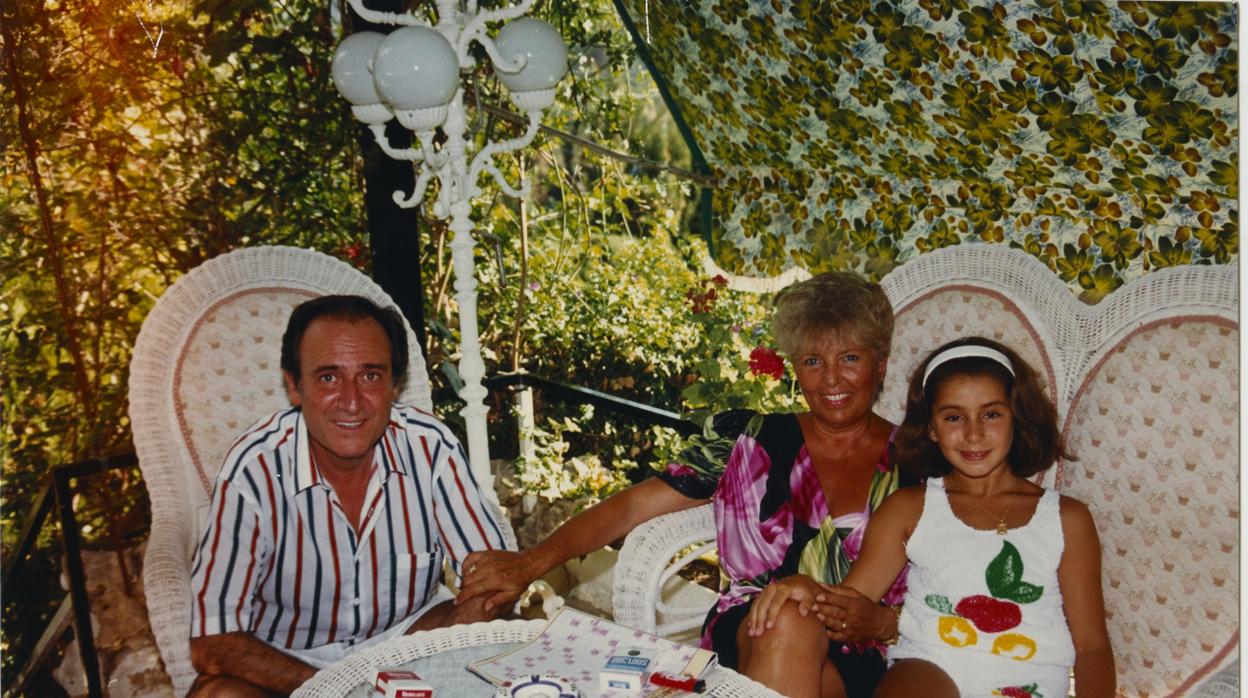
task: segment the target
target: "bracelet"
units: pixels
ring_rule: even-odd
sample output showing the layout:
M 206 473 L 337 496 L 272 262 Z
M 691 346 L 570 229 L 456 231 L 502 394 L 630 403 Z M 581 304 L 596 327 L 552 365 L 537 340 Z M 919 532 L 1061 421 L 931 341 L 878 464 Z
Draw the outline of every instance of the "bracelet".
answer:
M 896 645 L 900 637 L 900 621 L 902 605 L 893 605 L 887 607 L 896 614 L 898 624 L 897 628 L 891 637 L 884 640 L 883 644 L 887 646 L 892 646 Z

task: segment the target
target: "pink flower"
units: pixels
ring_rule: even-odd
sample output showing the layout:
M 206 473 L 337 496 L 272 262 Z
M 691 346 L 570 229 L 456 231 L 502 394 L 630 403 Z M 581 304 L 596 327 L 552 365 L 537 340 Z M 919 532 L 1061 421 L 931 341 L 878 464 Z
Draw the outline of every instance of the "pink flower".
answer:
M 674 462 L 668 464 L 665 470 L 670 475 L 679 477 L 695 475 L 696 471 L 688 465 Z
M 756 375 L 768 375 L 778 380 L 784 377 L 784 361 L 773 349 L 759 346 L 751 351 L 749 359 L 749 367 L 751 372 Z

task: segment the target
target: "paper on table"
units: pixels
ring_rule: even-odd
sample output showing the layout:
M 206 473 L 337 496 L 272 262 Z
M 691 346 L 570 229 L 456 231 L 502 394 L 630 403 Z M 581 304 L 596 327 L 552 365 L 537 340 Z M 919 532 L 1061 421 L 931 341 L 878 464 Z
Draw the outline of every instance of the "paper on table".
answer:
M 573 682 L 582 696 L 600 695 L 598 673 L 616 648 L 649 648 L 655 650 L 655 664 L 649 670 L 699 677 L 710 671 L 717 663 L 715 652 L 674 642 L 565 607 L 551 619 L 538 637 L 516 648 L 497 656 L 467 665 L 469 669 L 486 680 L 498 686 L 535 674 L 554 675 Z M 654 698 L 675 694 L 671 689 L 663 689 L 646 684 L 643 688 L 643 695 Z M 613 695 L 618 692 L 609 692 L 601 695 Z

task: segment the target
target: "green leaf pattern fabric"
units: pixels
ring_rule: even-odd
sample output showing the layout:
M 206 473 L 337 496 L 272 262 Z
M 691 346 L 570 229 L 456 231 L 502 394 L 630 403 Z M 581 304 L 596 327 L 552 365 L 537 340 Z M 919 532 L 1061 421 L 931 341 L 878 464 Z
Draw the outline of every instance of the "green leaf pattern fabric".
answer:
M 904 1 L 620 0 L 715 178 L 710 244 L 717 263 L 736 274 L 769 276 L 797 264 L 809 270 L 856 269 L 876 280 L 907 259 L 938 248 L 974 242 L 1011 245 L 1036 256 L 1087 302 L 1097 302 L 1129 279 L 1155 269 L 1184 264 L 1225 264 L 1238 260 L 1237 143 L 1237 17 L 1234 3 L 916 0 Z

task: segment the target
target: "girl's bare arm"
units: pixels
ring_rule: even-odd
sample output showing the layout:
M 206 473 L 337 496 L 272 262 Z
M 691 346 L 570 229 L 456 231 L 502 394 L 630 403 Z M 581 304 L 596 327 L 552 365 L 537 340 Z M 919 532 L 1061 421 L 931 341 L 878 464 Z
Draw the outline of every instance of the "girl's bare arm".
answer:
M 1116 690 L 1116 675 L 1111 645 L 1105 621 L 1103 596 L 1101 584 L 1101 551 L 1095 524 L 1087 507 L 1077 500 L 1063 496 L 1061 500 L 1061 516 L 1065 545 L 1058 571 L 1058 578 L 1063 598 L 1064 609 L 1076 653 L 1074 672 L 1076 694 L 1080 696 L 1113 697 Z

